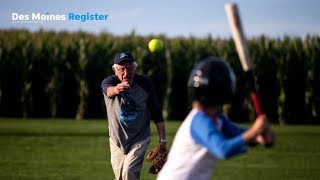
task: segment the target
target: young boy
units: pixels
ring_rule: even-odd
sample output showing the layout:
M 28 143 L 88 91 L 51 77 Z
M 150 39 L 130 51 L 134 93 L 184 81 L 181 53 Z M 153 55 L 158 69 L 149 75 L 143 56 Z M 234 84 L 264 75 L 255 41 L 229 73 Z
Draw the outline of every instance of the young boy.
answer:
M 168 156 L 168 160 L 158 175 L 157 180 L 209 180 L 212 175 L 214 167 L 216 163 L 216 159 L 225 159 L 245 152 L 247 143 L 257 143 L 262 144 L 269 143 L 273 143 L 274 139 L 274 134 L 270 128 L 265 115 L 261 115 L 257 117 L 253 125 L 248 129 L 243 129 L 235 125 L 225 116 L 221 113 L 222 105 L 230 101 L 235 91 L 236 83 L 235 74 L 229 65 L 224 61 L 215 57 L 210 57 L 200 62 L 194 69 L 189 76 L 188 86 L 190 95 L 193 99 L 193 108 L 180 127 L 177 132 Z M 269 134 L 267 138 L 264 134 Z

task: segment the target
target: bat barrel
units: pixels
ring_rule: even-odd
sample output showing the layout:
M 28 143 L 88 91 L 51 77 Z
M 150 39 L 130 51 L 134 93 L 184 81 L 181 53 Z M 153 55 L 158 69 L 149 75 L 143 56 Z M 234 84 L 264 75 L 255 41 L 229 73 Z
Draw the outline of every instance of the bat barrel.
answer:
M 236 4 L 232 3 L 225 4 L 225 8 L 230 26 L 231 28 L 232 36 L 234 40 L 235 44 L 243 70 L 246 72 L 250 70 L 251 68 L 251 62 L 249 54 L 249 52 L 245 36 L 244 31 L 242 27 L 240 15 Z

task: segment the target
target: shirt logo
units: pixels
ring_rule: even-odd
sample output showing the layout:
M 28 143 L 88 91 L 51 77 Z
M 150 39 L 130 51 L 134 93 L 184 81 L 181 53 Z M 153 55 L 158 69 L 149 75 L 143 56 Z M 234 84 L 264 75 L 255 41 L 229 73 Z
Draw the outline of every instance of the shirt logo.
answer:
M 134 123 L 138 116 L 138 109 L 136 104 L 134 100 L 130 98 L 128 94 L 124 93 L 124 96 L 122 97 L 123 101 L 123 105 L 122 103 L 119 114 L 120 120 L 121 122 L 127 126 L 128 126 Z

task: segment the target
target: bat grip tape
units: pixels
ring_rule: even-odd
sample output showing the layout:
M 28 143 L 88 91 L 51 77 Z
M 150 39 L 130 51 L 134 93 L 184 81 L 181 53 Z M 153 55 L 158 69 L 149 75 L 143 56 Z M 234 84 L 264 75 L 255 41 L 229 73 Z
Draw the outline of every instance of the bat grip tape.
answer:
M 256 92 L 252 92 L 251 94 L 251 98 L 253 103 L 256 114 L 258 116 L 262 114 L 263 114 L 259 100 L 257 95 Z

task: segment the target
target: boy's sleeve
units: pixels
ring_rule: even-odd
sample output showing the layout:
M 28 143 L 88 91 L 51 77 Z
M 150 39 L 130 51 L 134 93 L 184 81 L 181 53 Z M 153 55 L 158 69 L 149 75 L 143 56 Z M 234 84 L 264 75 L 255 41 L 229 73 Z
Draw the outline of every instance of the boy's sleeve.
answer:
M 244 141 L 241 135 L 238 135 L 234 137 L 230 138 L 225 138 L 224 134 L 217 130 L 216 126 L 212 120 L 208 117 L 204 115 L 197 114 L 192 121 L 191 126 L 191 135 L 195 142 L 202 145 L 206 147 L 211 154 L 220 159 L 225 159 L 244 152 L 246 151 L 246 146 Z
M 228 138 L 233 138 L 231 137 L 237 136 L 243 133 L 245 133 L 243 132 L 247 130 L 245 129 L 240 127 L 235 124 L 228 119 L 228 118 L 221 114 L 218 114 L 218 117 L 223 121 L 222 132 L 224 136 Z

